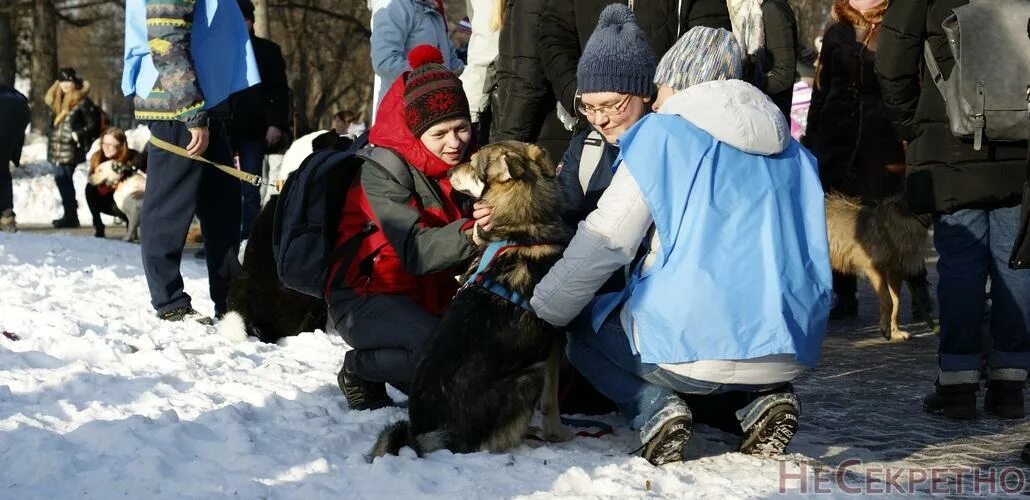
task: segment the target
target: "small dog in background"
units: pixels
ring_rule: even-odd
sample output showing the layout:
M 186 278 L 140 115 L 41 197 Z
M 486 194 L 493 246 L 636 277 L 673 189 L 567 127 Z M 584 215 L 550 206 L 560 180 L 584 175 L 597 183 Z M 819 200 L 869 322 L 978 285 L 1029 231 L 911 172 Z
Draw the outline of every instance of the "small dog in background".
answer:
M 122 164 L 112 160 L 107 160 L 99 165 L 88 177 L 88 183 L 97 186 L 103 185 L 113 189 L 113 196 L 115 204 L 119 210 L 127 216 L 127 230 L 123 241 L 139 241 L 139 233 L 141 213 L 146 183 L 146 175 L 130 165 Z
M 884 338 L 891 341 L 908 340 L 911 335 L 898 327 L 901 282 L 923 270 L 930 221 L 911 213 L 900 196 L 890 197 L 873 206 L 862 205 L 857 199 L 838 194 L 829 194 L 826 198 L 826 217 L 832 270 L 842 274 L 863 276 L 869 280 L 878 296 L 880 308 L 879 329 Z M 928 311 L 923 311 L 920 301 L 914 301 L 931 330 L 937 329 Z

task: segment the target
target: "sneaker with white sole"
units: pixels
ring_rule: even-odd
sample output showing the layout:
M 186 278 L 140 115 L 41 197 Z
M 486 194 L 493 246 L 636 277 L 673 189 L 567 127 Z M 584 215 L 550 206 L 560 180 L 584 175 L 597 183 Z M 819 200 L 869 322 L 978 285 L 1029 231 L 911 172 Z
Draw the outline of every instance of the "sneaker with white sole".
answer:
M 783 453 L 796 433 L 798 428 L 799 405 L 796 396 L 788 392 L 768 394 L 760 397 L 747 407 L 742 423 L 744 434 L 738 449 L 740 453 L 762 456 L 775 456 Z
M 672 399 L 643 426 L 640 433 L 643 444 L 641 455 L 653 465 L 659 466 L 669 463 L 683 461 L 685 448 L 692 435 L 692 416 L 689 409 L 685 403 L 677 397 Z

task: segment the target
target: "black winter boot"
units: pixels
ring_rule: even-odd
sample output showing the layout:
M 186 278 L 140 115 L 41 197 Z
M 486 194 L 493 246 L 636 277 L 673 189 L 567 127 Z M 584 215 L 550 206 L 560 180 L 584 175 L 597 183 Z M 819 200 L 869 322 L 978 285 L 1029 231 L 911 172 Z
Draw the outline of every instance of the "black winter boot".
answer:
M 991 380 L 988 384 L 985 399 L 985 411 L 989 414 L 1000 418 L 1011 419 L 1021 419 L 1025 417 L 1024 398 L 1023 392 L 1025 381 Z
M 977 418 L 976 399 L 976 394 L 979 388 L 979 383 L 965 383 L 952 385 L 937 385 L 935 391 L 924 398 L 922 402 L 923 409 L 928 413 L 944 416 L 953 419 L 968 420 Z
M 338 373 L 338 384 L 345 396 L 350 410 L 374 410 L 389 406 L 393 404 L 386 392 L 385 383 L 379 383 L 367 381 L 359 377 L 348 369 L 345 363 Z

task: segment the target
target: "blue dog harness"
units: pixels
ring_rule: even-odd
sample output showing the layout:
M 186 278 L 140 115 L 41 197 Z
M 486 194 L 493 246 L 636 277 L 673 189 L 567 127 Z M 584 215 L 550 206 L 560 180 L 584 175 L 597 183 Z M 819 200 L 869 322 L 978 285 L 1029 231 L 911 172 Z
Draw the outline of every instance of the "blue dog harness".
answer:
M 483 272 L 488 269 L 494 258 L 508 250 L 522 245 L 516 245 L 509 241 L 493 241 L 488 244 L 480 260 L 478 267 L 463 285 L 462 287 L 477 286 L 483 288 L 499 297 L 511 302 L 528 311 L 533 312 L 530 302 L 530 298 L 508 289 L 508 288 Z

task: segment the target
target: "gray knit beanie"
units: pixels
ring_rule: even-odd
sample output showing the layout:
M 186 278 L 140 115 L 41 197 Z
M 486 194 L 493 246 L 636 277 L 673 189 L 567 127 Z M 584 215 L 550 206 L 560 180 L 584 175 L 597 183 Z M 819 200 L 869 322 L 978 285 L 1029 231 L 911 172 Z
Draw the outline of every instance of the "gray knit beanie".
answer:
M 615 92 L 649 97 L 654 91 L 652 80 L 655 69 L 655 58 L 648 45 L 644 34 L 637 24 L 635 16 L 625 4 L 611 4 L 602 11 L 596 28 L 590 37 L 578 62 L 577 75 L 578 93 L 601 92 Z
M 743 72 L 743 59 L 740 47 L 732 34 L 726 30 L 699 26 L 691 29 L 685 34 L 668 50 L 659 63 L 654 80 L 654 84 L 665 85 L 678 91 L 697 84 L 715 80 L 741 79 Z

